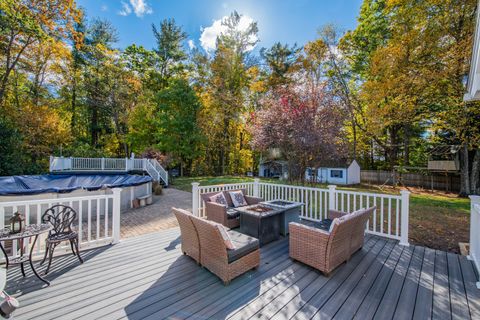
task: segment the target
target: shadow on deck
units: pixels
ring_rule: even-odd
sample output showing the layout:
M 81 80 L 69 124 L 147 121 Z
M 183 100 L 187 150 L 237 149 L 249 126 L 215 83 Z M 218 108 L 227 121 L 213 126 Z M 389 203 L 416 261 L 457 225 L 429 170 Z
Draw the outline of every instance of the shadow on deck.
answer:
M 83 252 L 85 263 L 81 265 L 72 255 L 54 259 L 52 272 L 46 277 L 53 283 L 44 289 L 30 273 L 24 280 L 17 268 L 9 270 L 7 290 L 19 299 L 21 306 L 16 314 L 16 319 L 119 319 L 186 319 L 241 319 L 254 318 L 273 319 L 350 318 L 367 319 L 375 318 L 386 319 L 436 318 L 447 319 L 452 317 L 480 319 L 480 290 L 475 288 L 476 274 L 472 264 L 465 257 L 421 247 L 401 247 L 394 241 L 368 235 L 364 248 L 355 254 L 349 262 L 338 267 L 328 279 L 318 271 L 288 258 L 288 239 L 280 240 L 261 248 L 261 267 L 246 273 L 224 287 L 219 279 L 180 252 L 179 230 L 175 228 L 124 240 L 120 244 Z

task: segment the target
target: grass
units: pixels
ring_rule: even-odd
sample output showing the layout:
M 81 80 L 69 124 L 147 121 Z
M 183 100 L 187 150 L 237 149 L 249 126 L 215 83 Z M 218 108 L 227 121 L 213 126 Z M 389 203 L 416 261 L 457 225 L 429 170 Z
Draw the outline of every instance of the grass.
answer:
M 411 243 L 437 249 L 459 253 L 458 242 L 469 242 L 469 223 L 470 203 L 469 199 L 458 197 L 452 194 L 446 194 L 439 192 L 431 193 L 420 189 L 408 188 L 412 192 L 410 203 L 410 233 L 409 235 Z M 191 182 L 198 182 L 202 185 L 211 185 L 235 183 L 249 181 L 253 181 L 253 177 L 233 176 L 223 176 L 207 177 L 180 177 L 176 178 L 171 181 L 171 187 L 186 191 L 191 192 Z M 364 191 L 376 193 L 383 193 L 398 194 L 400 189 L 386 186 L 383 187 L 371 185 L 360 185 L 352 187 L 339 187 L 337 189 L 357 191 Z M 264 182 L 285 184 L 287 182 L 276 179 L 260 179 Z M 326 188 L 326 184 L 308 184 L 311 186 Z

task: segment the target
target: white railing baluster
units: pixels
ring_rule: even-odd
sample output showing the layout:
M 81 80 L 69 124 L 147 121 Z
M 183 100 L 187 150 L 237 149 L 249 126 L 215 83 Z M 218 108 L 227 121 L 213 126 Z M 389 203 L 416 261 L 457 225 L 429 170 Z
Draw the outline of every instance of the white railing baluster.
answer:
M 96 239 L 99 239 L 100 237 L 100 199 L 97 199 L 96 202 L 96 235 Z
M 88 200 L 87 203 L 87 239 L 89 243 L 91 240 L 91 201 L 93 200 Z

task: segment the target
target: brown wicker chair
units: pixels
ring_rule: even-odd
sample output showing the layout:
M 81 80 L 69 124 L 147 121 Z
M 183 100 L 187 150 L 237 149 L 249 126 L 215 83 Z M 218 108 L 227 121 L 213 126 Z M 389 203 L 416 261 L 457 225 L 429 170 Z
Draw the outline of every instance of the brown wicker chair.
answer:
M 220 233 L 214 222 L 208 221 L 199 217 L 191 216 L 191 218 L 199 236 L 201 252 L 201 264 L 206 268 L 219 277 L 226 285 L 234 278 L 250 270 L 258 267 L 260 263 L 260 252 L 258 239 L 253 238 L 232 230 L 227 231 L 235 245 L 236 249 L 232 250 L 227 249 Z
M 352 214 L 347 214 L 331 210 L 329 213 L 329 219 L 341 218 L 335 222 L 331 233 L 321 229 L 314 222 L 302 221 L 302 223 L 297 223 L 293 222 L 289 224 L 290 235 L 289 244 L 290 257 L 315 268 L 321 271 L 327 275 L 342 263 L 349 260 L 352 254 L 362 248 L 364 241 L 364 237 L 365 225 L 370 216 L 375 209 L 374 207 Z
M 200 256 L 201 252 L 199 239 L 197 231 L 191 219 L 192 214 L 185 210 L 176 208 L 172 208 L 173 212 L 177 219 L 181 232 L 181 248 L 183 253 L 189 256 L 195 260 L 199 265 L 201 260 Z
M 226 191 L 222 191 L 227 201 L 227 206 L 211 202 L 209 198 L 219 192 L 214 192 L 201 194 L 201 197 L 205 204 L 206 215 L 208 220 L 214 221 L 232 229 L 233 228 L 239 227 L 239 214 L 234 210 L 233 205 L 231 198 L 229 194 L 230 191 L 239 191 L 237 190 L 230 190 Z M 246 189 L 240 189 L 244 195 L 246 201 L 248 205 L 252 205 L 257 204 L 264 200 L 261 198 L 246 195 Z

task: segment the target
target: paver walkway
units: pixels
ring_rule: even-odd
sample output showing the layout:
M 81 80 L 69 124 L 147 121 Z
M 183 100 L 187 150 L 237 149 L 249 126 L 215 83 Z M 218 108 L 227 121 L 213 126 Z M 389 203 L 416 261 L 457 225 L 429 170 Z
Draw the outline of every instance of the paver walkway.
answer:
M 123 238 L 132 237 L 157 231 L 172 228 L 178 226 L 176 219 L 172 212 L 171 208 L 174 207 L 185 209 L 191 211 L 192 205 L 192 197 L 191 193 L 176 189 L 170 188 L 165 188 L 162 195 L 158 196 L 153 196 L 153 203 L 147 206 L 135 209 L 131 209 L 121 214 L 121 237 Z

